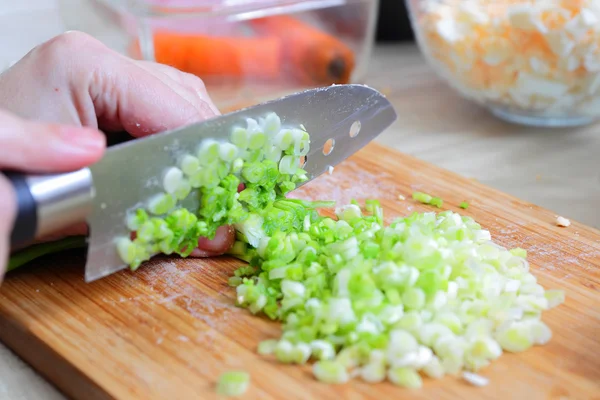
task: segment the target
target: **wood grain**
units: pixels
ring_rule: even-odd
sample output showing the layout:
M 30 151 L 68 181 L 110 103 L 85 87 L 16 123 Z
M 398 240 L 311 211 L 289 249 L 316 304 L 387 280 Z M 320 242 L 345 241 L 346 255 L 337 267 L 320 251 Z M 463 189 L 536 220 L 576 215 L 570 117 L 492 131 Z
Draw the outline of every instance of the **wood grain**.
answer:
M 481 373 L 492 381 L 485 388 L 476 388 L 450 376 L 438 381 L 426 379 L 423 389 L 416 391 L 401 389 L 387 383 L 371 385 L 356 381 L 340 386 L 328 386 L 314 381 L 308 367 L 286 366 L 254 354 L 258 342 L 278 335 L 279 325 L 234 307 L 234 290 L 227 286 L 226 279 L 241 262 L 227 257 L 205 260 L 162 258 L 154 260 L 135 273 L 124 271 L 90 284 L 83 282 L 84 255 L 73 252 L 46 258 L 25 269 L 9 274 L 0 289 L 0 339 L 66 394 L 77 399 L 181 399 L 216 398 L 214 387 L 218 376 L 226 370 L 243 369 L 251 374 L 251 386 L 245 397 L 251 399 L 373 399 L 410 397 L 416 399 L 600 399 L 600 232 L 576 222 L 566 229 L 555 226 L 555 214 L 418 160 L 372 143 L 362 151 L 335 169 L 333 175 L 324 175 L 295 193 L 295 197 L 331 199 L 347 202 L 351 199 L 380 198 L 388 219 L 429 208 L 409 200 L 399 201 L 398 194 L 409 197 L 413 190 L 423 190 L 444 197 L 444 208 L 456 209 L 464 199 L 472 205 L 464 214 L 472 215 L 504 246 L 521 246 L 528 250 L 534 273 L 544 287 L 565 289 L 567 297 L 565 304 L 544 314 L 544 318 L 555 334 L 550 343 L 521 354 L 506 354 Z

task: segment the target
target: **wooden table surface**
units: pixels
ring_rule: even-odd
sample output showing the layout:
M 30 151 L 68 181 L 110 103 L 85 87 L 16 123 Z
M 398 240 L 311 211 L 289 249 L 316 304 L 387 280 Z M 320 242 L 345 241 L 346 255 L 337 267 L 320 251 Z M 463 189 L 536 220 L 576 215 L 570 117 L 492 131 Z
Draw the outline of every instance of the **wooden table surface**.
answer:
M 503 123 L 477 107 L 463 100 L 436 78 L 415 47 L 393 45 L 376 48 L 371 62 L 370 75 L 367 83 L 385 92 L 396 107 L 400 118 L 390 129 L 379 138 L 378 142 L 468 177 L 475 178 L 487 185 L 549 209 L 556 213 L 600 229 L 600 214 L 597 210 L 600 198 L 600 124 L 580 129 L 559 129 L 551 130 L 524 128 Z M 0 68 L 24 54 L 32 45 L 60 32 L 61 26 L 51 0 L 38 0 L 27 2 L 27 7 L 8 0 L 0 0 L 0 38 L 13 37 L 20 39 L 7 44 L 2 41 L 3 53 L 0 57 Z M 64 397 L 6 348 L 0 344 L 0 398 L 19 400 L 60 400 Z M 10 7 L 21 8 L 11 14 Z

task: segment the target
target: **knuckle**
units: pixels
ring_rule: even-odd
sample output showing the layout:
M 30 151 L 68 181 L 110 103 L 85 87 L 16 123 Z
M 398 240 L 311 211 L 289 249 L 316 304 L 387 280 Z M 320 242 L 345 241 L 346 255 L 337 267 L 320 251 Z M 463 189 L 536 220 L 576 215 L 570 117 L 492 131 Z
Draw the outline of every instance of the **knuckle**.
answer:
M 190 82 L 194 87 L 197 91 L 207 92 L 206 91 L 206 86 L 203 80 L 199 77 L 190 73 L 184 72 L 185 76 L 187 76 Z
M 68 31 L 53 38 L 38 46 L 36 50 L 41 55 L 50 59 L 59 61 L 73 52 L 92 49 L 96 52 L 99 47 L 105 47 L 100 41 L 85 33 L 77 31 Z

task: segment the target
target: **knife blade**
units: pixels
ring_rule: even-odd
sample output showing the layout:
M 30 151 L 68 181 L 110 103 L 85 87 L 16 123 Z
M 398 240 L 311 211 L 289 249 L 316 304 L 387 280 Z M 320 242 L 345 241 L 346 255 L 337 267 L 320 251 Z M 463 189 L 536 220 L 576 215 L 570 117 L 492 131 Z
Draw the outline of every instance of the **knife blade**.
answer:
M 370 142 L 394 122 L 397 117 L 393 106 L 381 93 L 367 86 L 352 84 L 331 86 L 304 91 L 184 127 L 119 144 L 109 148 L 102 159 L 91 167 L 68 173 L 49 175 L 26 175 L 12 172 L 7 174 L 18 196 L 18 213 L 11 236 L 11 247 L 22 246 L 39 237 L 56 232 L 73 224 L 86 221 L 89 226 L 88 250 L 85 271 L 85 282 L 91 282 L 126 268 L 116 251 L 114 237 L 129 234 L 124 222 L 127 211 L 143 206 L 142 201 L 161 191 L 160 177 L 166 168 L 175 164 L 180 157 L 194 149 L 204 139 L 224 140 L 234 127 L 244 123 L 248 117 L 257 119 L 273 112 L 280 116 L 282 125 L 303 125 L 310 134 L 310 148 L 304 168 L 307 172 L 308 179 L 304 184 L 334 167 Z M 190 196 L 180 204 L 193 210 L 199 205 L 196 196 Z M 323 151 L 326 143 L 335 143 L 331 152 Z

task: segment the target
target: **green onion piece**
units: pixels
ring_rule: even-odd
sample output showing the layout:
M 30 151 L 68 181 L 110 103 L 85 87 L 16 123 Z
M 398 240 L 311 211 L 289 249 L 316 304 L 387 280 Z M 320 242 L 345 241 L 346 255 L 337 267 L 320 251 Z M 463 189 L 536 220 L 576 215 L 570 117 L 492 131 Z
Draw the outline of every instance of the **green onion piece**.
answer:
M 544 294 L 545 297 L 548 302 L 548 308 L 553 308 L 565 302 L 565 292 L 562 290 L 547 290 Z
M 149 210 L 152 214 L 159 215 L 165 214 L 171 210 L 176 204 L 176 200 L 174 196 L 170 194 L 165 193 L 161 193 L 156 195 L 149 200 L 147 205 Z
M 270 146 L 270 148 L 269 149 L 265 151 L 265 159 L 275 162 L 277 162 L 281 159 L 282 155 L 282 152 L 278 147 L 274 146 Z
M 137 231 L 144 223 L 148 221 L 148 216 L 146 212 L 142 209 L 138 209 L 134 212 L 130 212 L 127 214 L 126 221 L 127 228 L 131 231 Z
M 213 140 L 209 139 L 205 139 L 200 146 L 198 152 L 198 160 L 201 165 L 208 165 L 215 162 L 219 159 L 220 144 Z
M 279 163 L 279 172 L 283 174 L 294 174 L 298 168 L 298 160 L 296 157 L 289 155 L 285 155 L 287 156 L 282 157 Z
M 281 121 L 279 117 L 276 113 L 271 112 L 264 118 L 264 122 L 262 125 L 263 130 L 267 135 L 271 137 L 275 135 L 280 131 L 281 127 Z
M 379 362 L 375 362 L 373 363 L 369 363 L 364 366 L 360 369 L 360 375 L 363 380 L 370 383 L 378 383 L 384 381 L 386 377 L 386 364 Z
M 517 257 L 522 257 L 520 258 L 526 259 L 527 257 L 527 252 L 525 249 L 519 248 L 513 248 L 515 249 L 511 249 L 510 252 L 511 254 Z
M 393 368 L 389 370 L 388 374 L 388 378 L 393 384 L 404 387 L 412 389 L 416 389 L 422 387 L 422 380 L 419 374 L 414 369 L 403 367 L 398 368 Z
M 176 167 L 169 167 L 165 173 L 163 179 L 163 188 L 167 193 L 172 194 L 180 187 L 183 180 L 183 171 Z
M 303 156 L 307 154 L 309 150 L 310 138 L 309 134 L 305 131 L 300 129 L 294 129 L 292 132 L 294 144 L 294 150 L 293 148 L 294 155 L 299 156 Z
M 182 200 L 186 198 L 191 193 L 192 187 L 188 179 L 183 178 L 175 190 L 173 194 L 177 200 Z
M 443 377 L 445 373 L 444 368 L 438 357 L 434 356 L 423 368 L 423 372 L 429 377 L 435 379 L 439 379 Z
M 238 148 L 234 145 L 230 143 L 221 143 L 219 149 L 219 155 L 221 160 L 227 162 L 233 162 L 236 157 L 238 153 Z
M 250 382 L 250 376 L 247 372 L 241 371 L 229 371 L 224 373 L 219 377 L 217 385 L 217 394 L 231 397 L 243 395 L 247 390 Z
M 230 137 L 231 143 L 235 145 L 239 150 L 244 150 L 248 148 L 249 140 L 249 136 L 247 130 L 243 128 L 239 127 L 235 127 L 232 132 Z
M 258 125 L 257 121 L 251 118 L 247 118 L 247 130 L 249 137 L 248 149 L 252 150 L 256 150 L 262 148 L 266 143 L 268 138 L 266 134 L 262 131 L 261 127 Z
M 125 237 L 120 237 L 122 238 L 117 239 L 117 250 L 120 257 L 126 264 L 131 264 L 135 260 L 137 251 L 136 250 L 136 246 L 130 239 Z
M 513 353 L 522 352 L 530 348 L 534 344 L 533 341 L 532 332 L 530 326 L 521 322 L 517 322 L 511 326 L 500 331 L 496 335 L 496 339 L 503 349 Z
M 258 346 L 258 354 L 263 355 L 269 355 L 274 353 L 278 343 L 277 340 L 266 340 L 261 342 L 260 342 Z
M 291 129 L 283 129 L 278 132 L 274 139 L 274 143 L 280 150 L 285 151 L 289 149 L 294 142 L 294 136 Z
M 315 363 L 313 367 L 313 373 L 318 380 L 325 383 L 332 384 L 341 384 L 346 382 L 350 379 L 347 371 L 343 365 L 337 362 L 333 361 L 323 360 Z
M 463 209 L 468 209 L 469 207 L 469 203 L 465 201 L 461 202 L 459 207 Z
M 441 208 L 443 204 L 443 200 L 441 198 L 437 197 L 433 197 L 430 202 L 430 204 L 437 207 L 437 208 Z
M 195 174 L 198 170 L 200 167 L 200 162 L 197 158 L 193 156 L 188 154 L 189 155 L 185 155 L 181 158 L 180 165 L 181 169 L 187 176 L 191 176 Z
M 424 204 L 430 204 L 431 201 L 433 197 L 432 196 L 422 192 L 415 192 L 411 195 L 414 200 Z

